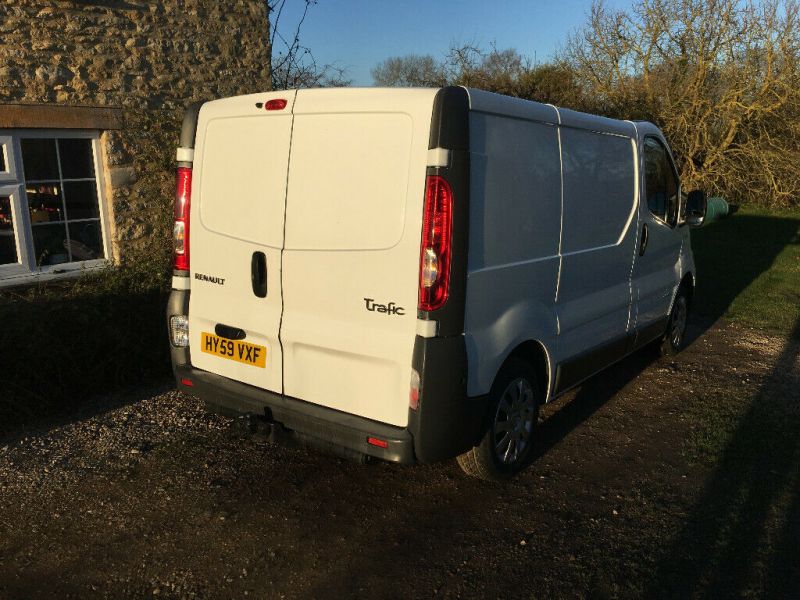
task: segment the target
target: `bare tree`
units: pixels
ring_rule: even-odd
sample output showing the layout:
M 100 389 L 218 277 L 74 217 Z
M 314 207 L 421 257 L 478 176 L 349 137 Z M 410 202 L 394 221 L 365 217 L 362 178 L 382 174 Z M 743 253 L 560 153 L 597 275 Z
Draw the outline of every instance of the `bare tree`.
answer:
M 504 94 L 547 102 L 578 109 L 585 108 L 584 100 L 572 69 L 568 63 L 561 61 L 532 66 L 532 60 L 512 48 L 500 50 L 493 43 L 487 51 L 472 43 L 451 46 L 443 60 L 438 60 L 429 55 L 408 55 L 400 57 L 391 57 L 378 64 L 371 72 L 376 85 L 393 86 L 421 86 L 464 85 Z
M 520 95 L 520 80 L 530 69 L 531 61 L 512 48 L 501 50 L 493 43 L 487 52 L 471 45 L 450 48 L 447 61 L 449 70 L 453 73 L 455 82 L 460 84 L 489 90 L 499 93 L 516 96 Z
M 272 89 L 276 90 L 305 87 L 330 87 L 351 85 L 351 81 L 346 78 L 346 69 L 333 64 L 318 64 L 311 50 L 301 42 L 300 34 L 311 7 L 317 4 L 319 0 L 304 0 L 303 11 L 299 19 L 285 32 L 284 10 L 287 0 L 268 0 L 268 8 L 270 16 L 270 26 L 269 37 L 271 52 L 271 63 L 270 68 Z
M 374 82 L 377 86 L 398 87 L 435 87 L 447 84 L 447 77 L 443 65 L 430 55 L 420 55 L 410 54 L 402 57 L 390 57 L 375 66 L 371 71 Z
M 629 11 L 612 11 L 599 1 L 594 3 L 586 26 L 569 41 L 565 58 L 572 64 L 584 86 L 583 93 L 614 117 L 652 119 L 666 131 L 680 160 L 681 175 L 689 185 L 702 187 L 742 200 L 755 195 L 775 205 L 799 202 L 800 182 L 796 166 L 800 160 L 797 117 L 800 104 L 798 9 L 797 0 L 764 0 L 758 4 L 749 0 L 644 0 Z
M 518 96 L 525 98 L 583 111 L 597 112 L 595 105 L 585 96 L 574 71 L 570 65 L 561 60 L 537 65 L 521 74 L 517 83 Z

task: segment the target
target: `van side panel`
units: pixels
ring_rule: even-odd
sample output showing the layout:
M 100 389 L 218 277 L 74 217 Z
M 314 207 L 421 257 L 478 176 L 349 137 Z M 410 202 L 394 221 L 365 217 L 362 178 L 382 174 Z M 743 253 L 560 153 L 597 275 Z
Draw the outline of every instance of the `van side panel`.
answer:
M 419 254 L 429 132 L 435 90 L 338 90 L 335 95 L 326 90 L 300 90 L 297 95 L 287 191 L 286 236 L 282 273 L 284 308 L 280 339 L 284 353 L 284 393 L 288 396 L 388 424 L 404 426 L 408 423 L 408 399 L 416 324 Z
M 557 329 L 554 301 L 559 267 L 559 242 L 561 211 L 561 181 L 557 125 L 475 111 L 470 114 L 471 165 L 470 188 L 470 229 L 465 330 L 468 361 L 468 395 L 475 396 L 488 393 L 500 366 L 513 349 L 522 342 L 533 339 L 538 340 L 548 349 L 554 348 Z M 551 110 L 551 119 L 556 120 L 555 109 L 530 104 L 539 111 Z M 486 100 L 495 100 L 492 94 Z

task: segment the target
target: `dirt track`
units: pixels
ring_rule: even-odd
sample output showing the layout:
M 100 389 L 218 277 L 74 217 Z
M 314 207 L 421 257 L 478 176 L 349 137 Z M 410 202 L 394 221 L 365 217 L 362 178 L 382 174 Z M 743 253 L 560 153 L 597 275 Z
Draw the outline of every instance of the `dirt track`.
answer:
M 800 440 L 800 415 L 793 409 L 800 383 L 798 346 L 728 325 L 708 330 L 674 362 L 640 352 L 544 410 L 540 444 L 542 455 L 530 469 L 508 485 L 489 484 L 463 477 L 454 461 L 430 466 L 403 467 L 382 463 L 360 466 L 309 451 L 270 446 L 231 431 L 225 419 L 204 414 L 198 403 L 163 386 L 101 400 L 95 413 L 34 433 L 0 439 L 0 598 L 102 597 L 227 598 L 575 597 L 800 596 L 800 565 L 793 545 L 800 536 Z M 714 452 L 717 432 L 727 424 L 736 432 L 732 440 L 722 436 L 716 466 L 702 456 Z M 775 446 L 761 450 L 760 431 L 777 419 Z M 780 415 L 753 413 L 777 398 L 790 407 Z

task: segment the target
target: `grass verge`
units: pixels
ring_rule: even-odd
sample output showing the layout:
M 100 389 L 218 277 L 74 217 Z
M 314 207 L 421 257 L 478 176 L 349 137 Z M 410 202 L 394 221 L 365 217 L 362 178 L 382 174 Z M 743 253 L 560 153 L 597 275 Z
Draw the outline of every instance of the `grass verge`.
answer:
M 715 320 L 721 317 L 752 327 L 786 335 L 791 333 L 800 315 L 800 210 L 774 211 L 757 208 L 745 208 L 728 218 L 692 231 L 692 242 L 697 268 L 697 293 L 694 308 L 697 315 Z

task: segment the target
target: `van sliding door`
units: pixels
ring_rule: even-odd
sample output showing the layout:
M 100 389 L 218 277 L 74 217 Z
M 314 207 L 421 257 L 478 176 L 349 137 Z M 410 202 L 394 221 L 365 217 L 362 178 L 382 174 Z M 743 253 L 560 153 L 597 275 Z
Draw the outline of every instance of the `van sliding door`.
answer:
M 563 194 L 562 262 L 557 301 L 560 324 L 558 359 L 565 363 L 562 375 L 562 388 L 588 376 L 625 353 L 631 320 L 631 271 L 636 239 L 636 216 L 637 190 L 634 141 L 631 137 L 562 126 Z

